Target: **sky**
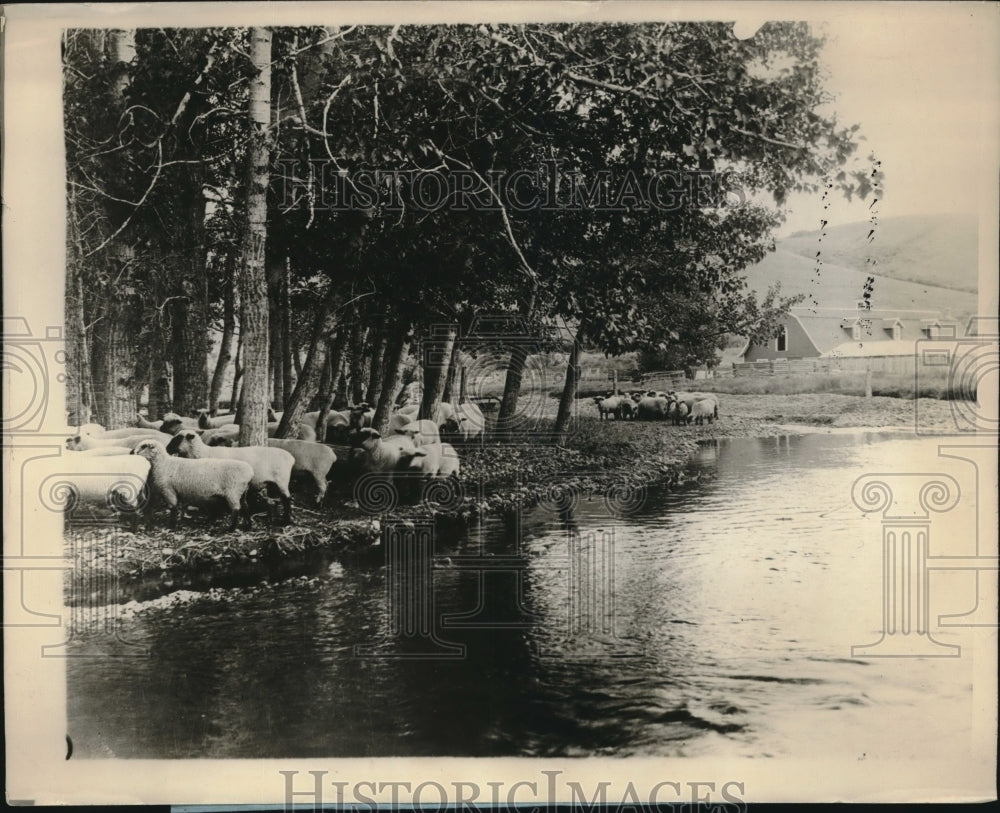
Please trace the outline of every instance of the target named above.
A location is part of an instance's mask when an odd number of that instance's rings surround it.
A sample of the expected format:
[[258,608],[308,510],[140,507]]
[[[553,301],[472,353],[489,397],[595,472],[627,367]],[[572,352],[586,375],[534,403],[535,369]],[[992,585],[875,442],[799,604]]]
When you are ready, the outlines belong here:
[[[974,212],[983,210],[983,196],[995,194],[998,181],[995,171],[1000,125],[997,115],[1000,54],[995,37],[998,6],[973,3],[935,4],[863,4],[863,17],[832,3],[828,22],[815,24],[828,38],[822,60],[828,69],[827,87],[836,95],[834,107],[842,124],[859,123],[866,138],[856,153],[862,159],[874,151],[885,173],[885,196],[876,206],[878,217],[946,212]],[[833,198],[825,216],[818,196],[798,195],[790,198],[788,219],[778,236],[818,228],[821,216],[833,225],[867,219],[872,198],[850,204],[841,197]]]

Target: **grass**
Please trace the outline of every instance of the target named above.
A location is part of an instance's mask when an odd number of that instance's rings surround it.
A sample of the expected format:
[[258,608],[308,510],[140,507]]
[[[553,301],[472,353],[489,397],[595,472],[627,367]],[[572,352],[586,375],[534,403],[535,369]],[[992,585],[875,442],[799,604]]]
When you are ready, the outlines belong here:
[[[692,382],[700,390],[734,394],[755,395],[784,395],[814,393],[831,393],[865,396],[865,373],[814,373],[792,375],[759,375]],[[913,376],[900,374],[872,374],[872,395],[906,399],[921,398],[932,398],[944,400],[967,398],[969,394],[955,391],[949,384],[946,371],[922,373],[916,381]]]

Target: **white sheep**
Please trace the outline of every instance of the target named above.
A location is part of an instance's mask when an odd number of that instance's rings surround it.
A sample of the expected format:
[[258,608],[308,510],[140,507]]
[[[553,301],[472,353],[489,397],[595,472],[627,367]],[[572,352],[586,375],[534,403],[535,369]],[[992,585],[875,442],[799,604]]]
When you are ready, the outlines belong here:
[[[166,448],[167,454],[176,454],[183,458],[236,460],[248,463],[253,469],[252,488],[266,490],[269,485],[278,491],[284,508],[284,521],[288,524],[291,520],[291,498],[289,490],[289,481],[295,461],[293,455],[284,449],[261,446],[235,447],[207,446],[197,432],[190,430],[183,430],[174,436]],[[269,506],[268,520],[270,523],[271,515]]]
[[427,420],[413,420],[395,430],[395,434],[405,435],[411,438],[415,446],[420,446],[440,442],[439,428],[433,421]]
[[85,435],[76,435],[66,439],[66,449],[74,451],[82,451],[96,448],[116,446],[131,449],[143,440],[150,439],[149,435],[143,435],[115,438],[92,437]]
[[162,433],[155,429],[142,428],[138,427],[129,427],[125,428],[98,432],[91,429],[78,433],[96,439],[105,439],[105,440],[144,436],[153,438],[162,437]]
[[90,457],[119,456],[131,455],[131,449],[125,446],[105,446],[82,450],[73,450],[75,454]]
[[151,422],[139,415],[136,420],[136,428],[154,429],[159,430],[162,425],[163,419]]
[[369,428],[363,428],[357,431],[354,441],[355,445],[364,451],[361,461],[361,467],[363,471],[372,472],[391,472],[397,469],[404,453],[413,454],[417,448],[409,437],[402,435],[395,435],[385,439],[376,430]]
[[[187,459],[170,457],[161,441],[146,439],[136,446],[132,453],[147,460],[150,464],[149,483],[151,493],[163,501],[171,509],[170,527],[175,528],[180,515],[188,504],[207,505],[224,499],[231,516],[231,530],[236,530],[245,495],[254,475],[253,466],[242,460],[205,459]],[[151,523],[153,499],[147,502],[147,518]],[[245,518],[249,526],[249,512]]]
[[37,488],[42,504],[51,508],[61,508],[70,512],[83,504],[116,510],[137,517],[140,501],[150,468],[148,462],[141,458],[130,457],[127,449],[120,448],[125,457],[81,452],[72,452],[58,458],[46,458],[40,462],[40,470],[35,470],[41,478]]
[[327,491],[327,478],[330,471],[337,459],[336,453],[328,446],[318,443],[297,440],[269,438],[267,442],[267,446],[284,450],[291,454],[294,459],[292,471],[293,476],[300,475],[312,477],[317,489],[316,505],[322,504]]
[[718,402],[713,398],[704,398],[694,402],[688,417],[688,422],[694,421],[695,424],[700,425],[706,421],[711,424],[714,418],[718,418]]
[[184,429],[198,429],[198,419],[183,417],[174,413],[167,413],[164,417],[159,430],[164,434],[173,435]]

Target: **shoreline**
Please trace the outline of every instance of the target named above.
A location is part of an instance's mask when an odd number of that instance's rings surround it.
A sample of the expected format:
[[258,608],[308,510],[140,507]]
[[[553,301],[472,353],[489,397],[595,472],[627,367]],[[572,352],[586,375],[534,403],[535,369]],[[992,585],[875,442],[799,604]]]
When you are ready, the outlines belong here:
[[[440,527],[466,527],[477,518],[528,509],[547,498],[556,499],[569,488],[585,493],[604,491],[627,500],[630,490],[639,486],[677,487],[693,481],[685,472],[700,442],[750,437],[767,438],[787,435],[864,433],[916,434],[916,424],[899,421],[900,399],[847,396],[766,396],[726,396],[720,420],[710,425],[677,427],[661,422],[601,421],[584,413],[565,448],[541,444],[504,445],[490,442],[461,453],[463,468],[458,489],[451,488],[434,503],[396,506],[389,512],[364,514],[350,485],[331,485],[329,504],[320,511],[296,501],[293,526],[269,528],[257,524],[251,531],[219,532],[217,522],[206,524],[202,518],[185,518],[175,532],[163,527],[134,532],[123,524],[68,524],[64,535],[67,558],[73,562],[65,587],[67,605],[143,600],[193,586],[246,586],[272,578],[294,576],[321,560],[351,557],[379,562],[382,557],[380,542],[385,521],[408,522],[432,520]],[[921,398],[934,423],[921,429],[930,434],[948,434],[950,413],[945,403]],[[844,411],[837,399],[860,399]]]

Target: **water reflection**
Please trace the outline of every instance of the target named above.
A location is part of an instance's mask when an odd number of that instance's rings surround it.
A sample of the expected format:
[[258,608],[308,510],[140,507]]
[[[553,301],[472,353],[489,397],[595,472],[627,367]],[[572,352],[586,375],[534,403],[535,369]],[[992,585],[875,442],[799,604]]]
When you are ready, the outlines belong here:
[[[849,657],[851,645],[869,640],[879,618],[877,531],[850,503],[850,487],[857,474],[937,451],[925,441],[818,435],[704,443],[690,467],[703,481],[678,489],[650,487],[635,511],[614,513],[600,497],[489,519],[467,533],[437,535],[432,554],[407,560],[416,570],[436,649],[423,651],[426,637],[402,634],[391,609],[394,575],[383,566],[319,563],[312,576],[141,615],[127,625],[126,636],[151,648],[152,658],[135,663],[71,660],[68,667],[70,730],[78,756],[192,757],[584,755],[825,754],[831,749],[887,749],[896,729],[913,732],[905,747],[933,757],[935,748],[953,748],[958,734],[934,721],[969,719],[967,661],[871,665]],[[80,651],[99,642],[81,640]]]

